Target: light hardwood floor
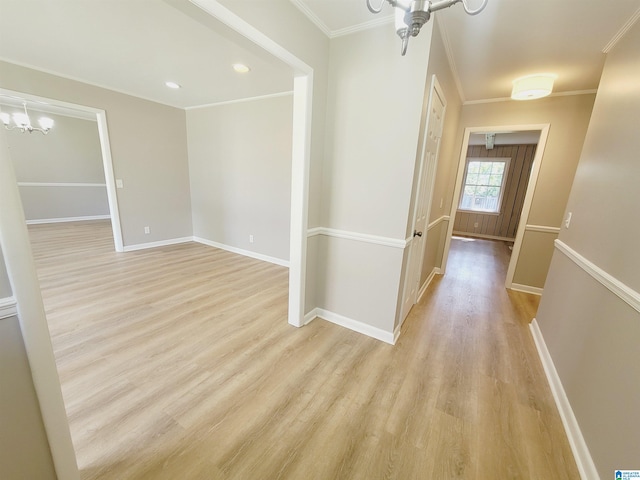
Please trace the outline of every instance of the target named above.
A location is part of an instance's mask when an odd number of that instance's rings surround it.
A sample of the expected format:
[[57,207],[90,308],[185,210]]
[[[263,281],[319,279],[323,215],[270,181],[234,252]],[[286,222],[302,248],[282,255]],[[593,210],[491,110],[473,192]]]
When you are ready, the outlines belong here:
[[453,240],[447,276],[435,279],[421,303],[414,308],[405,323],[398,344],[393,347],[318,319],[300,330],[287,325],[287,269],[193,243],[120,254],[114,252],[107,222],[29,226],[75,448],[83,479],[251,480],[270,479],[321,480],[580,479],[527,325],[537,309],[537,298],[503,289],[508,250],[502,242]]

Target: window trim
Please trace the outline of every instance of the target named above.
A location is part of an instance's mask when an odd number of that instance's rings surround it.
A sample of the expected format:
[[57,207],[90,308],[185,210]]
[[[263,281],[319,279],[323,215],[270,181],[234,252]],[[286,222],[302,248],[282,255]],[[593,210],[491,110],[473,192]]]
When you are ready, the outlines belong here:
[[[510,157],[467,157],[466,160],[462,182],[461,191],[458,206],[458,211],[466,213],[488,215],[498,215],[502,214],[503,206],[503,202],[507,178],[508,178],[511,159]],[[464,190],[467,185],[468,168],[471,162],[503,162],[505,166],[499,193],[498,201],[497,203],[498,207],[497,211],[492,211],[474,210],[461,207],[464,197]]]

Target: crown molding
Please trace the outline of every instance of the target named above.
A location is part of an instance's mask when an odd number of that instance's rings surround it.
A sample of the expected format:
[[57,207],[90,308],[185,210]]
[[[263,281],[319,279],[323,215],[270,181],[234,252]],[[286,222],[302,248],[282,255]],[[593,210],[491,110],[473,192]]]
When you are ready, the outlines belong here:
[[466,103],[466,99],[458,71],[456,65],[451,45],[447,31],[445,26],[442,21],[439,20],[437,16],[436,16],[435,20],[439,26],[441,37],[452,75],[461,101],[463,105]]
[[57,71],[44,68],[30,64],[13,60],[5,57],[0,57],[0,61],[52,75],[69,80],[96,87],[122,94],[143,100],[179,109],[184,109],[183,107],[163,102],[128,91],[116,88],[77,77],[61,73]]
[[300,11],[330,39],[355,33],[391,23],[395,20],[393,15],[388,15],[355,25],[336,30],[332,30],[316,15],[314,11],[307,6],[302,0],[290,0]]
[[[522,100],[514,100],[510,97],[502,97],[498,98],[487,99],[473,100],[468,100],[463,102],[463,106],[470,105],[482,104],[491,103],[508,102],[512,101],[517,102],[522,102]],[[596,94],[598,89],[590,89],[588,90],[582,90],[562,92],[553,93],[547,96],[536,100],[541,100],[545,98],[554,97],[570,96],[579,95]]]
[[613,37],[605,46],[602,51],[604,54],[609,53],[622,38],[636,22],[640,17],[640,8],[634,12],[634,13],[616,33]]
[[393,15],[389,16],[385,16],[381,17],[362,23],[352,26],[332,31],[329,36],[330,38],[334,38],[351,34],[367,30],[381,26],[393,23],[394,19]]
[[300,0],[290,0],[306,17],[324,33],[327,37],[331,38],[332,33],[328,26],[303,2]]

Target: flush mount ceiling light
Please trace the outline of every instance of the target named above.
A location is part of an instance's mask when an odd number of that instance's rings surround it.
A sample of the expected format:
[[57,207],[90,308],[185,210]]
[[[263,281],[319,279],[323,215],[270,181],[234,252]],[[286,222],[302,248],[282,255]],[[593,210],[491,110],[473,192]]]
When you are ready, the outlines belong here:
[[166,81],[165,84],[168,88],[175,89],[180,89],[181,87],[182,86],[176,83],[171,81]]
[[[395,7],[395,25],[397,34],[402,39],[401,54],[404,56],[407,50],[409,37],[418,35],[422,26],[430,19],[431,13],[451,6],[457,3],[462,3],[466,13],[470,15],[475,15],[481,12],[486,7],[488,0],[483,0],[480,6],[474,10],[470,9],[467,4],[468,0],[444,0],[433,2],[426,0],[386,0],[391,6]],[[381,0],[380,6],[377,8],[372,7],[371,0],[366,0],[367,6],[370,11],[375,14],[381,13],[385,0]]]
[[[27,114],[26,101],[23,104],[24,113],[20,112],[17,112],[10,116],[7,112],[0,112],[0,120],[4,125],[5,129],[10,130],[18,129],[23,133],[31,133],[37,131],[43,134],[48,134],[54,123],[53,119],[46,117],[42,117],[37,120],[40,127],[36,127],[32,126],[28,113]],[[11,125],[11,120],[13,120],[14,125]]]
[[243,64],[238,63],[232,65],[233,69],[238,73],[248,73],[251,69],[247,66]]
[[558,76],[554,74],[535,74],[521,77],[513,81],[513,86],[511,98],[515,100],[531,100],[540,98],[550,95],[553,89],[554,81]]

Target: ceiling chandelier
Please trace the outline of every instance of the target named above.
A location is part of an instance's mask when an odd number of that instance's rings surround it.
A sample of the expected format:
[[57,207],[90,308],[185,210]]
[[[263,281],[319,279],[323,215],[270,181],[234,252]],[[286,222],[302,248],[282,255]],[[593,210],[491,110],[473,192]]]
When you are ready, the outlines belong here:
[[[38,120],[39,127],[32,126],[28,113],[27,114],[26,101],[23,105],[24,112],[16,112],[11,115],[5,112],[0,112],[0,119],[7,130],[12,130],[17,129],[24,133],[28,132],[29,133],[36,131],[46,135],[53,126],[54,122],[51,118],[45,117],[40,117]],[[13,125],[11,125],[11,120],[13,120]]]
[[[395,21],[396,31],[402,42],[401,53],[404,57],[406,53],[410,35],[414,37],[418,35],[422,26],[430,19],[431,13],[451,6],[457,3],[462,2],[465,12],[470,15],[475,15],[481,12],[486,6],[488,0],[482,0],[482,4],[476,10],[471,10],[467,4],[467,0],[444,0],[433,2],[426,0],[386,0],[391,6],[395,7]],[[372,7],[371,0],[366,0],[367,6],[370,11],[375,14],[380,13],[383,7],[385,0],[381,0],[380,6],[377,8]]]

